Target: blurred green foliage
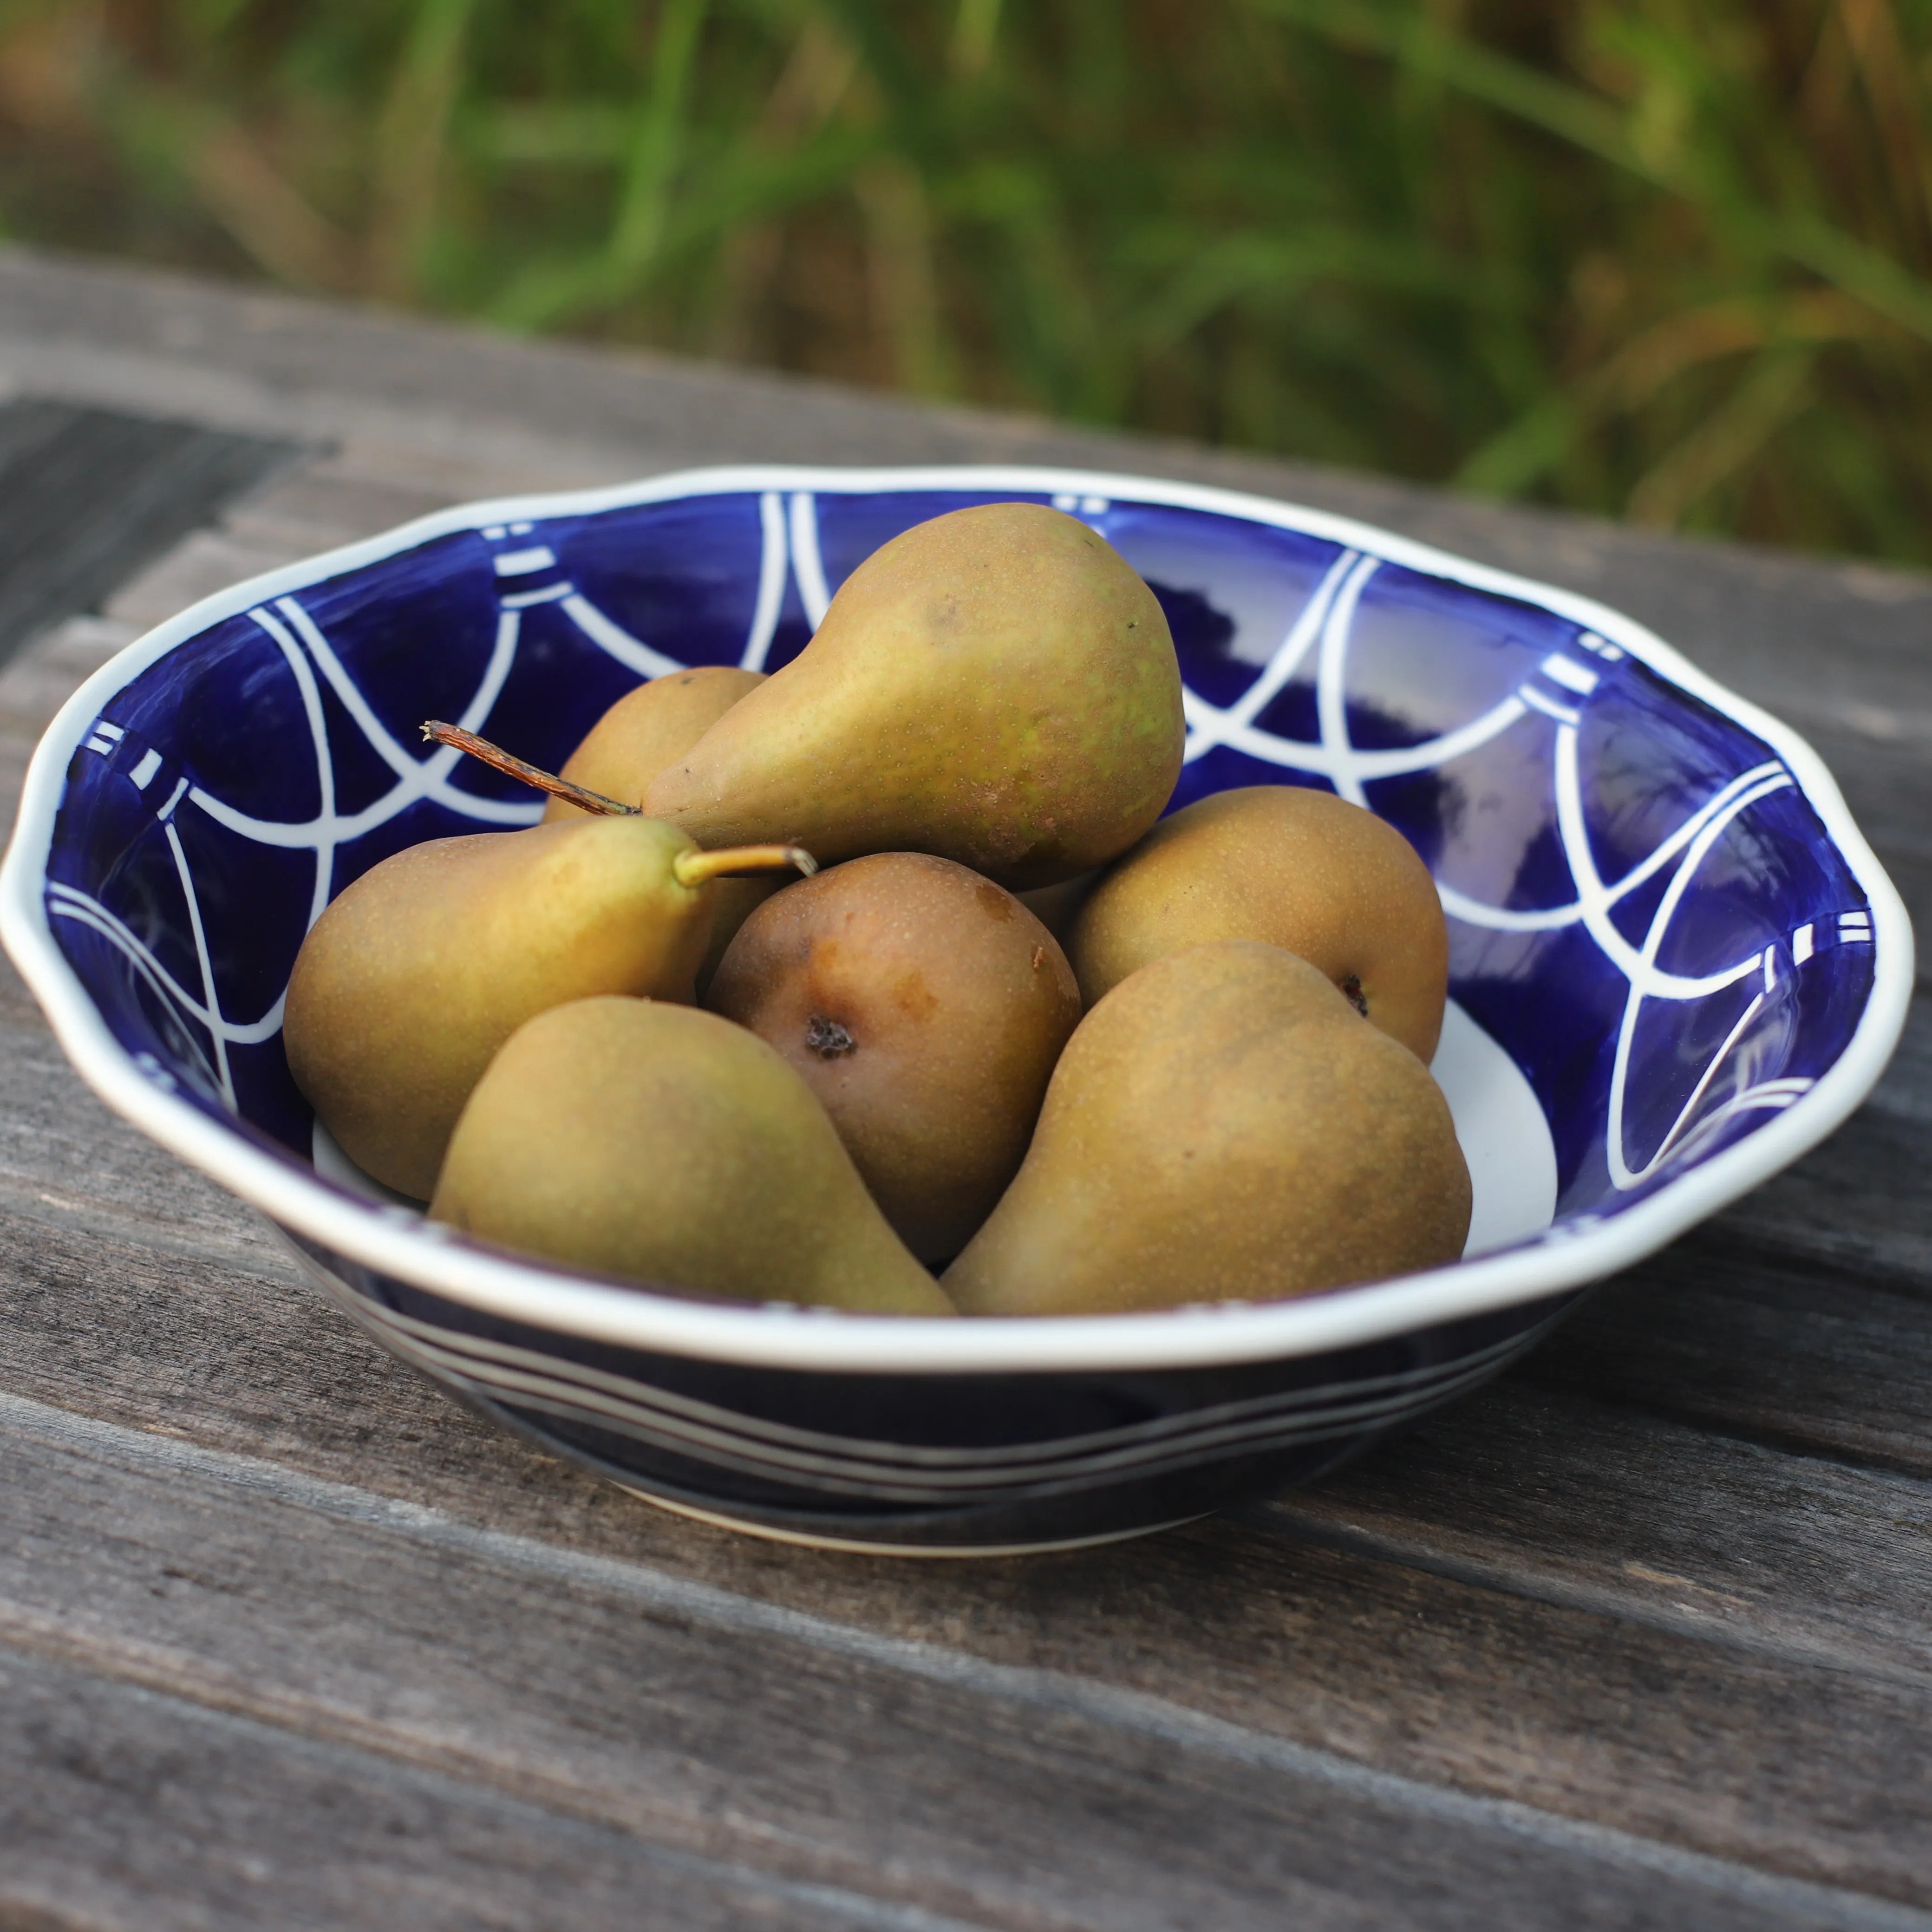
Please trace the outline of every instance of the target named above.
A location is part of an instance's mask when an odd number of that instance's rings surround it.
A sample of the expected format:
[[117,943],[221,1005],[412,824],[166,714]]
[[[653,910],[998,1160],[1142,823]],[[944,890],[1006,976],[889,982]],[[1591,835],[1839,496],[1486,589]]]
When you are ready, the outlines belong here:
[[0,0],[0,222],[18,238],[134,254],[545,331],[566,331],[1172,433],[1762,540],[1932,561],[1932,8],[1924,0]]

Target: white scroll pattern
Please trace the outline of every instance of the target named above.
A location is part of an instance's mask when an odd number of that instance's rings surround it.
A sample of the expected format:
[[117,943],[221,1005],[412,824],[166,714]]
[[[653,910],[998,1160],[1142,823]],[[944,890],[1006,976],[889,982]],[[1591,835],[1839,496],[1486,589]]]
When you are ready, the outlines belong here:
[[[1772,945],[1701,975],[1666,972],[1658,963],[1676,916],[1702,862],[1737,819],[1794,780],[1774,760],[1740,772],[1715,790],[1649,854],[1613,880],[1600,875],[1586,826],[1579,746],[1582,710],[1600,681],[1599,666],[1558,652],[1492,707],[1455,729],[1409,746],[1361,749],[1350,741],[1346,704],[1349,653],[1358,605],[1383,560],[1365,550],[1344,548],[1328,568],[1266,665],[1238,700],[1223,708],[1185,692],[1187,763],[1222,746],[1282,770],[1328,781],[1341,796],[1364,804],[1370,782],[1441,766],[1472,752],[1534,713],[1549,722],[1557,830],[1576,892],[1567,904],[1524,910],[1484,904],[1444,884],[1438,890],[1450,918],[1498,932],[1538,933],[1580,926],[1628,983],[1607,1102],[1606,1156],[1612,1186],[1627,1192],[1692,1152],[1739,1112],[1788,1107],[1812,1082],[1790,1077],[1745,1083],[1706,1109],[1707,1099],[1777,988],[1780,948]],[[209,1078],[229,1106],[236,1102],[230,1048],[264,1042],[280,1030],[282,1000],[245,1022],[224,1012],[194,878],[172,815],[184,802],[240,838],[314,855],[310,924],[329,902],[336,850],[425,799],[482,826],[512,827],[535,823],[542,805],[484,800],[450,782],[460,754],[442,746],[419,757],[381,722],[300,598],[286,595],[248,613],[286,661],[301,698],[315,771],[317,812],[302,821],[263,820],[184,779],[156,808],[184,896],[200,984],[186,987],[108,907],[70,886],[49,886],[50,914],[86,927],[124,954],[135,975],[210,1043]],[[555,603],[587,640],[642,679],[684,668],[680,662],[632,634],[576,588],[527,522],[484,527],[498,587],[499,614],[492,650],[457,723],[481,730],[512,670],[526,610]],[[1624,1126],[1634,1041],[1647,1003],[1705,1000],[1756,975],[1762,982],[1714,1054],[1670,1127],[1646,1160],[1630,1155]],[[740,661],[747,668],[766,665],[790,584],[814,628],[830,600],[812,494],[765,492],[760,499],[760,553],[754,611]],[[338,811],[334,762],[321,693],[326,685],[394,780],[377,799],[352,813]],[[1257,721],[1312,656],[1318,738],[1294,740],[1267,730]],[[96,754],[128,763],[128,776],[144,791],[164,760],[104,718],[87,742]],[[1662,874],[1664,893],[1640,944],[1626,938],[1611,916],[1621,900]],[[1856,910],[1840,916],[1838,944],[1870,943],[1869,922]],[[1105,525],[1106,499],[1066,496],[1055,506]],[[1785,957],[1794,972],[1814,951],[1814,927],[1795,933]],[[1586,632],[1578,646],[1602,663],[1622,658],[1618,647]]]

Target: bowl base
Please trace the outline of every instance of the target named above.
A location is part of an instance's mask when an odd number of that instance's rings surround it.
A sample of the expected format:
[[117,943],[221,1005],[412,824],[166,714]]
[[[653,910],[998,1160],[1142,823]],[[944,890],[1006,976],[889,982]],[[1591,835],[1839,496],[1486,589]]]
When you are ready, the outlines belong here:
[[770,1540],[800,1546],[875,1556],[955,1559],[1006,1557],[1078,1550],[1150,1535],[1202,1520],[1214,1511],[1199,1511],[1168,1520],[1082,1536],[998,1544],[960,1544],[955,1545],[890,1543],[784,1528],[762,1521],[669,1499],[634,1483],[622,1480],[599,1471],[613,1486],[670,1514]]

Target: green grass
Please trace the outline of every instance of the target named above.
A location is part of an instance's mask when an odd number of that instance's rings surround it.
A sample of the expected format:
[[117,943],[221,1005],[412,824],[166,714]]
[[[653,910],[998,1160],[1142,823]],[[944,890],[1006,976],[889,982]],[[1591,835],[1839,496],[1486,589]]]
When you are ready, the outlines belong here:
[[1932,562],[1932,0],[0,0],[0,223],[20,238],[117,252],[479,319],[510,330],[572,332],[1163,431],[1780,544]]

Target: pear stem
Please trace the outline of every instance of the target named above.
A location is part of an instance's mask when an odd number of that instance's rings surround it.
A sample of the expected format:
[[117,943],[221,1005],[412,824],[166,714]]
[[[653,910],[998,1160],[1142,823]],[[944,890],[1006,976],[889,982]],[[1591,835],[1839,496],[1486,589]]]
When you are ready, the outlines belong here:
[[772,844],[703,850],[694,848],[680,853],[673,861],[673,870],[680,883],[693,887],[722,875],[792,868],[808,878],[818,871],[818,863],[810,854],[797,846]]
[[424,737],[463,752],[507,776],[593,814],[602,815],[640,815],[640,806],[623,803],[530,764],[474,734],[441,721],[425,721],[420,728]]
[[[598,815],[640,815],[640,807],[621,802],[535,766],[476,734],[440,721],[430,720],[420,726],[424,737],[463,752],[508,776]],[[809,878],[819,870],[816,860],[800,847],[780,844],[764,844],[705,851],[694,848],[680,853],[673,861],[673,870],[679,882],[688,886],[699,886],[722,875],[792,868]]]

